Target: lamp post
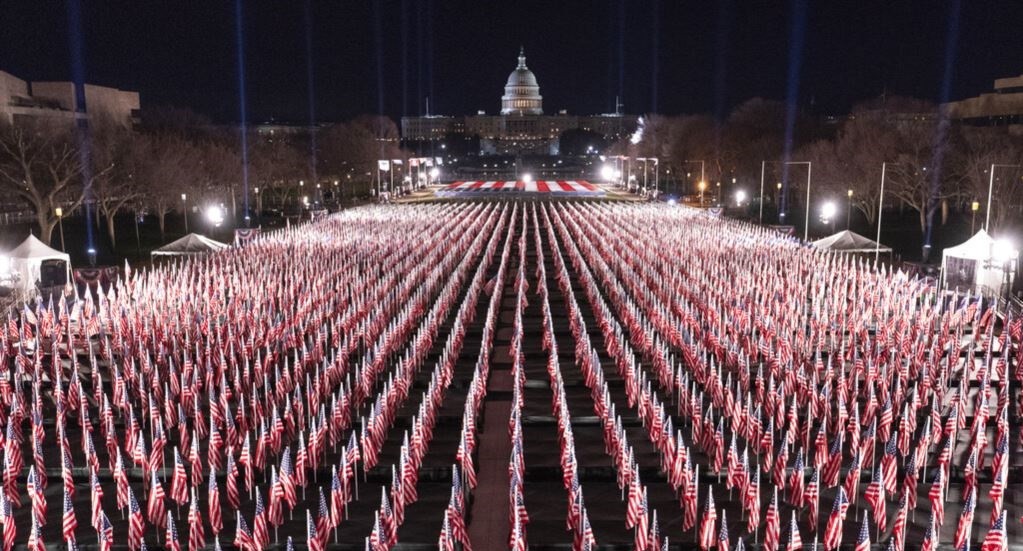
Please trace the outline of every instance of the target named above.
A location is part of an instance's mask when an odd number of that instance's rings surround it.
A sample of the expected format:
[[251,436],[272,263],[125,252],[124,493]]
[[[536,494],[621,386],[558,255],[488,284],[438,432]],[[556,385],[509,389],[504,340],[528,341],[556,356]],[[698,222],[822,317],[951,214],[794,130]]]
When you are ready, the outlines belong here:
[[[782,182],[777,182],[776,187],[776,196],[775,201],[780,211],[780,200],[783,186]],[[780,213],[782,216],[783,218],[783,213]]]
[[883,201],[887,162],[883,162],[882,165],[881,182],[880,187],[878,211],[878,223],[877,236],[875,244],[875,267],[879,260],[881,232],[881,225],[883,213]]
[[979,209],[979,202],[974,200],[971,204],[971,210],[972,214],[971,221],[971,235],[975,233],[975,226],[976,214]]
[[994,172],[996,167],[1019,167],[1022,165],[1014,164],[992,164],[990,168],[989,181],[989,187],[987,201],[987,207],[985,225],[984,227],[985,231],[990,232],[989,225],[990,221],[992,197],[993,193]]
[[704,192],[706,188],[706,181],[702,180],[698,183],[698,188],[700,193],[699,197],[700,201],[700,206],[702,207],[703,206],[704,198]]
[[66,251],[65,241],[62,223],[63,209],[60,207],[56,207],[54,212],[58,220],[59,231],[61,240],[61,251],[64,252]]
[[822,205],[821,212],[821,216],[825,223],[830,223],[832,233],[834,233],[834,218],[837,211],[836,205],[833,202],[829,201]]
[[759,222],[762,226],[763,222],[764,198],[765,171],[766,165],[766,160],[762,160],[760,182],[760,194],[759,217]]
[[183,205],[183,214],[185,230],[186,235],[189,233],[188,224],[187,201],[187,193],[181,193],[181,198]]
[[807,185],[806,208],[804,231],[804,241],[808,241],[808,229],[810,217],[810,201],[812,166],[812,161],[793,162],[789,161],[785,165],[807,165]]
[[847,194],[848,199],[847,206],[847,230],[849,230],[851,226],[850,221],[851,223],[851,203],[853,195],[853,189],[848,189]]
[[[705,182],[705,160],[684,160],[682,164],[691,163],[699,163],[701,167],[700,170],[700,182]],[[701,205],[702,203],[702,197],[701,199]]]

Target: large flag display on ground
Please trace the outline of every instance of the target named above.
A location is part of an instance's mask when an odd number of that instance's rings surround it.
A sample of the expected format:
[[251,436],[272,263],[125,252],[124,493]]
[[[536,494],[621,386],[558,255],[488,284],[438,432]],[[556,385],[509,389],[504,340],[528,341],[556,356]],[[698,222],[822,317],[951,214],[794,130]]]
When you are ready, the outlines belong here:
[[46,297],[1,314],[0,327],[0,446],[3,474],[0,508],[4,550],[58,544],[100,549],[266,547],[387,550],[404,543],[465,550],[560,545],[579,550],[608,545],[650,550],[686,546],[798,550],[814,542],[829,551],[883,545],[896,551],[950,546],[1002,550],[1022,535],[1017,493],[1023,319],[985,297],[939,290],[935,283],[862,258],[825,253],[770,230],[671,205],[553,200],[554,195],[597,193],[588,182],[458,182],[451,187],[507,196],[508,200],[364,207],[271,233],[237,248],[126,273],[105,292]]

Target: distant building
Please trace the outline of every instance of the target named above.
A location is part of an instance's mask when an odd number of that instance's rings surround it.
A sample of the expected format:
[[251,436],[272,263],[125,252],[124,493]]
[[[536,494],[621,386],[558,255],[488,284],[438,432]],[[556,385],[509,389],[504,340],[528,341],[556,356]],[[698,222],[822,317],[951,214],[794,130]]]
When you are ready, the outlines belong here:
[[994,80],[994,92],[982,94],[978,96],[957,101],[943,104],[942,109],[949,118],[968,124],[988,126],[1008,126],[1011,133],[1023,135],[1023,75]]
[[632,133],[636,129],[637,117],[620,113],[582,116],[570,115],[564,111],[551,115],[543,115],[543,101],[535,75],[527,66],[524,51],[520,50],[517,66],[508,77],[501,100],[500,115],[487,115],[483,112],[470,116],[443,116],[431,115],[402,118],[402,139],[407,143],[437,142],[453,136],[478,137],[480,141],[478,153],[482,155],[559,155],[561,135],[566,131],[577,130],[592,132],[611,142]]
[[76,93],[75,84],[71,82],[28,82],[0,70],[0,122],[14,122],[22,120],[64,120],[83,125],[90,119],[105,117],[123,125],[133,125],[137,120],[140,104],[140,97],[138,92],[120,90],[115,88],[85,84],[81,94]]

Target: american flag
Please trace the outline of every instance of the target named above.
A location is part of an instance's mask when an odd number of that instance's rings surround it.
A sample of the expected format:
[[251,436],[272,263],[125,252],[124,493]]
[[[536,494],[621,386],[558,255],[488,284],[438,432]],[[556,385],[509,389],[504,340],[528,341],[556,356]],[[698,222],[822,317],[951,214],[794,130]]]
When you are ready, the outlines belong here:
[[112,524],[110,522],[106,514],[101,512],[100,523],[100,527],[98,531],[98,540],[100,551],[111,551],[114,541]]
[[16,538],[16,525],[11,508],[11,502],[7,497],[5,493],[0,492],[0,516],[2,516],[3,526],[3,551],[12,551]]
[[934,516],[932,514],[927,525],[920,547],[921,551],[934,551],[937,546],[935,531],[936,524]]
[[192,489],[191,502],[188,516],[189,530],[189,550],[195,550],[205,548],[206,543],[203,525],[204,521],[200,514],[196,490]]
[[712,485],[708,485],[707,499],[705,505],[704,515],[700,524],[699,537],[700,547],[705,551],[715,546],[715,524],[717,520],[717,512],[715,507],[713,498]]
[[234,542],[234,545],[243,551],[251,551],[256,549],[250,530],[242,514],[238,514],[237,519],[236,534]]
[[329,535],[329,531],[332,527],[330,513],[322,487],[318,488],[319,498],[319,509],[316,521],[317,534],[320,541],[320,546],[325,548]]
[[69,540],[74,541],[75,539],[75,531],[77,527],[77,521],[74,509],[70,495],[65,490],[63,505],[63,529],[62,536],[65,541]]
[[778,508],[778,490],[775,486],[773,496],[766,513],[766,526],[764,536],[764,546],[767,551],[777,551],[780,541],[780,512]]
[[748,513],[747,532],[753,532],[759,526],[760,520],[760,494],[759,490],[760,482],[760,470],[756,468],[752,480],[747,486],[747,490],[743,496],[744,506]]
[[896,444],[896,439],[894,435],[888,440],[881,462],[881,467],[884,490],[890,494],[894,494],[897,488],[896,473],[897,475],[897,465],[896,463],[898,450]]
[[954,537],[953,545],[956,550],[962,547],[970,535],[971,529],[973,523],[976,503],[976,488],[972,488],[966,497]]
[[845,515],[849,502],[846,496],[844,488],[840,486],[837,492],[832,511],[827,522],[824,538],[824,547],[826,551],[834,551],[841,545]]
[[804,504],[804,488],[803,479],[805,475],[804,470],[803,453],[801,449],[797,454],[795,464],[789,480],[789,501],[795,508],[802,508]]
[[1006,551],[1008,547],[1005,520],[1006,522],[1006,512],[1002,511],[989,530],[982,544],[981,551]]
[[875,468],[871,483],[867,487],[864,493],[865,500],[871,505],[873,515],[877,520],[879,530],[884,531],[886,526],[886,504],[883,485],[880,470]]
[[723,508],[721,512],[720,527],[718,537],[718,547],[719,551],[728,551],[730,546],[729,541],[729,536],[727,526],[726,510]]
[[989,494],[992,506],[990,523],[993,524],[1002,511],[1005,494],[1005,486],[1007,474],[1008,462],[1003,462],[1002,466],[995,475]]
[[268,529],[268,525],[262,497],[258,487],[254,489],[255,495],[255,510],[252,528],[252,537],[254,545],[258,548],[263,548],[269,543],[270,539]]
[[222,513],[218,487],[215,472],[211,469],[209,475],[208,493],[207,498],[209,520],[212,531],[216,537],[223,528]]
[[907,524],[907,517],[909,509],[907,496],[903,495],[900,501],[899,509],[895,519],[892,531],[892,542],[894,546],[893,551],[904,551],[905,543],[905,536]]
[[37,480],[35,467],[31,466],[29,472],[27,482],[27,491],[31,497],[32,507],[32,512],[38,523],[45,524],[47,505],[45,497],[41,488],[37,484]]
[[171,489],[171,499],[179,505],[187,502],[188,496],[187,477],[181,457],[177,447],[174,447],[174,471],[172,476]]
[[808,521],[815,534],[817,531],[819,512],[820,489],[819,484],[819,468],[814,468],[809,482],[804,493],[804,501],[809,510],[808,517]]
[[936,471],[935,477],[928,495],[931,502],[931,511],[936,528],[940,528],[943,522],[944,510],[944,486],[942,474],[944,472],[939,467]]
[[27,545],[27,551],[45,551],[45,542],[43,541],[40,522],[33,511],[32,516],[32,524]]
[[165,496],[162,485],[156,475],[156,471],[151,471],[151,476],[147,507],[147,516],[150,523],[159,528],[163,528],[166,511],[164,501]]
[[307,546],[310,551],[323,551],[324,548],[319,537],[317,535],[317,530],[312,518],[312,513],[307,510],[307,519],[306,536]]
[[799,530],[796,511],[793,511],[791,515],[789,545],[788,543],[787,551],[801,551],[803,545]]
[[142,544],[142,539],[145,526],[145,521],[141,510],[132,490],[129,488],[128,492],[129,504],[129,548],[134,549],[138,549]]
[[166,517],[166,524],[165,547],[171,551],[181,551],[181,546],[179,541],[175,523],[171,512],[167,510]]
[[98,478],[97,474],[94,470],[91,474],[91,482],[90,486],[91,492],[91,517],[90,521],[93,528],[99,530],[100,528],[100,516],[102,512],[102,499],[104,494]]
[[871,547],[871,544],[869,536],[869,520],[870,516],[869,512],[865,512],[864,517],[856,544],[855,551],[870,551]]

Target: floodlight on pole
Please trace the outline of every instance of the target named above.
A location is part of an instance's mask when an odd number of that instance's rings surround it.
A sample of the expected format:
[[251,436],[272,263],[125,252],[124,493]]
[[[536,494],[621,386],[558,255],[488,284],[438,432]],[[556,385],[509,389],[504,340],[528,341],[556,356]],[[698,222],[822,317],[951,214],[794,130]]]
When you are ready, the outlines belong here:
[[183,205],[183,215],[185,230],[186,235],[189,233],[188,224],[187,201],[187,194],[182,192],[181,198]]
[[823,204],[821,210],[821,216],[825,221],[829,221],[833,218],[837,211],[837,208],[834,202],[829,201]]
[[66,252],[65,240],[64,235],[62,222],[63,214],[63,209],[60,207],[56,207],[54,210],[55,215],[58,219],[58,224],[61,241],[61,251]]
[[735,192],[735,197],[737,204],[737,206],[741,206],[741,205],[746,199],[747,195],[745,191],[743,190],[739,190]]
[[224,214],[223,209],[216,205],[212,205],[206,209],[206,217],[209,222],[215,227],[219,227],[223,223],[224,219]]
[[799,162],[787,161],[785,165],[807,165],[807,186],[806,207],[804,231],[804,241],[808,241],[808,231],[810,215],[810,206],[812,166],[812,161],[803,161]]
[[1016,164],[993,164],[990,166],[989,179],[989,186],[987,202],[987,207],[985,225],[984,227],[985,231],[990,232],[989,226],[990,222],[993,191],[994,175],[995,169],[999,167],[1009,168],[1014,167],[1019,167],[1022,165]]
[[614,169],[608,165],[604,165],[601,169],[601,175],[602,179],[609,182],[613,179],[614,175]]

